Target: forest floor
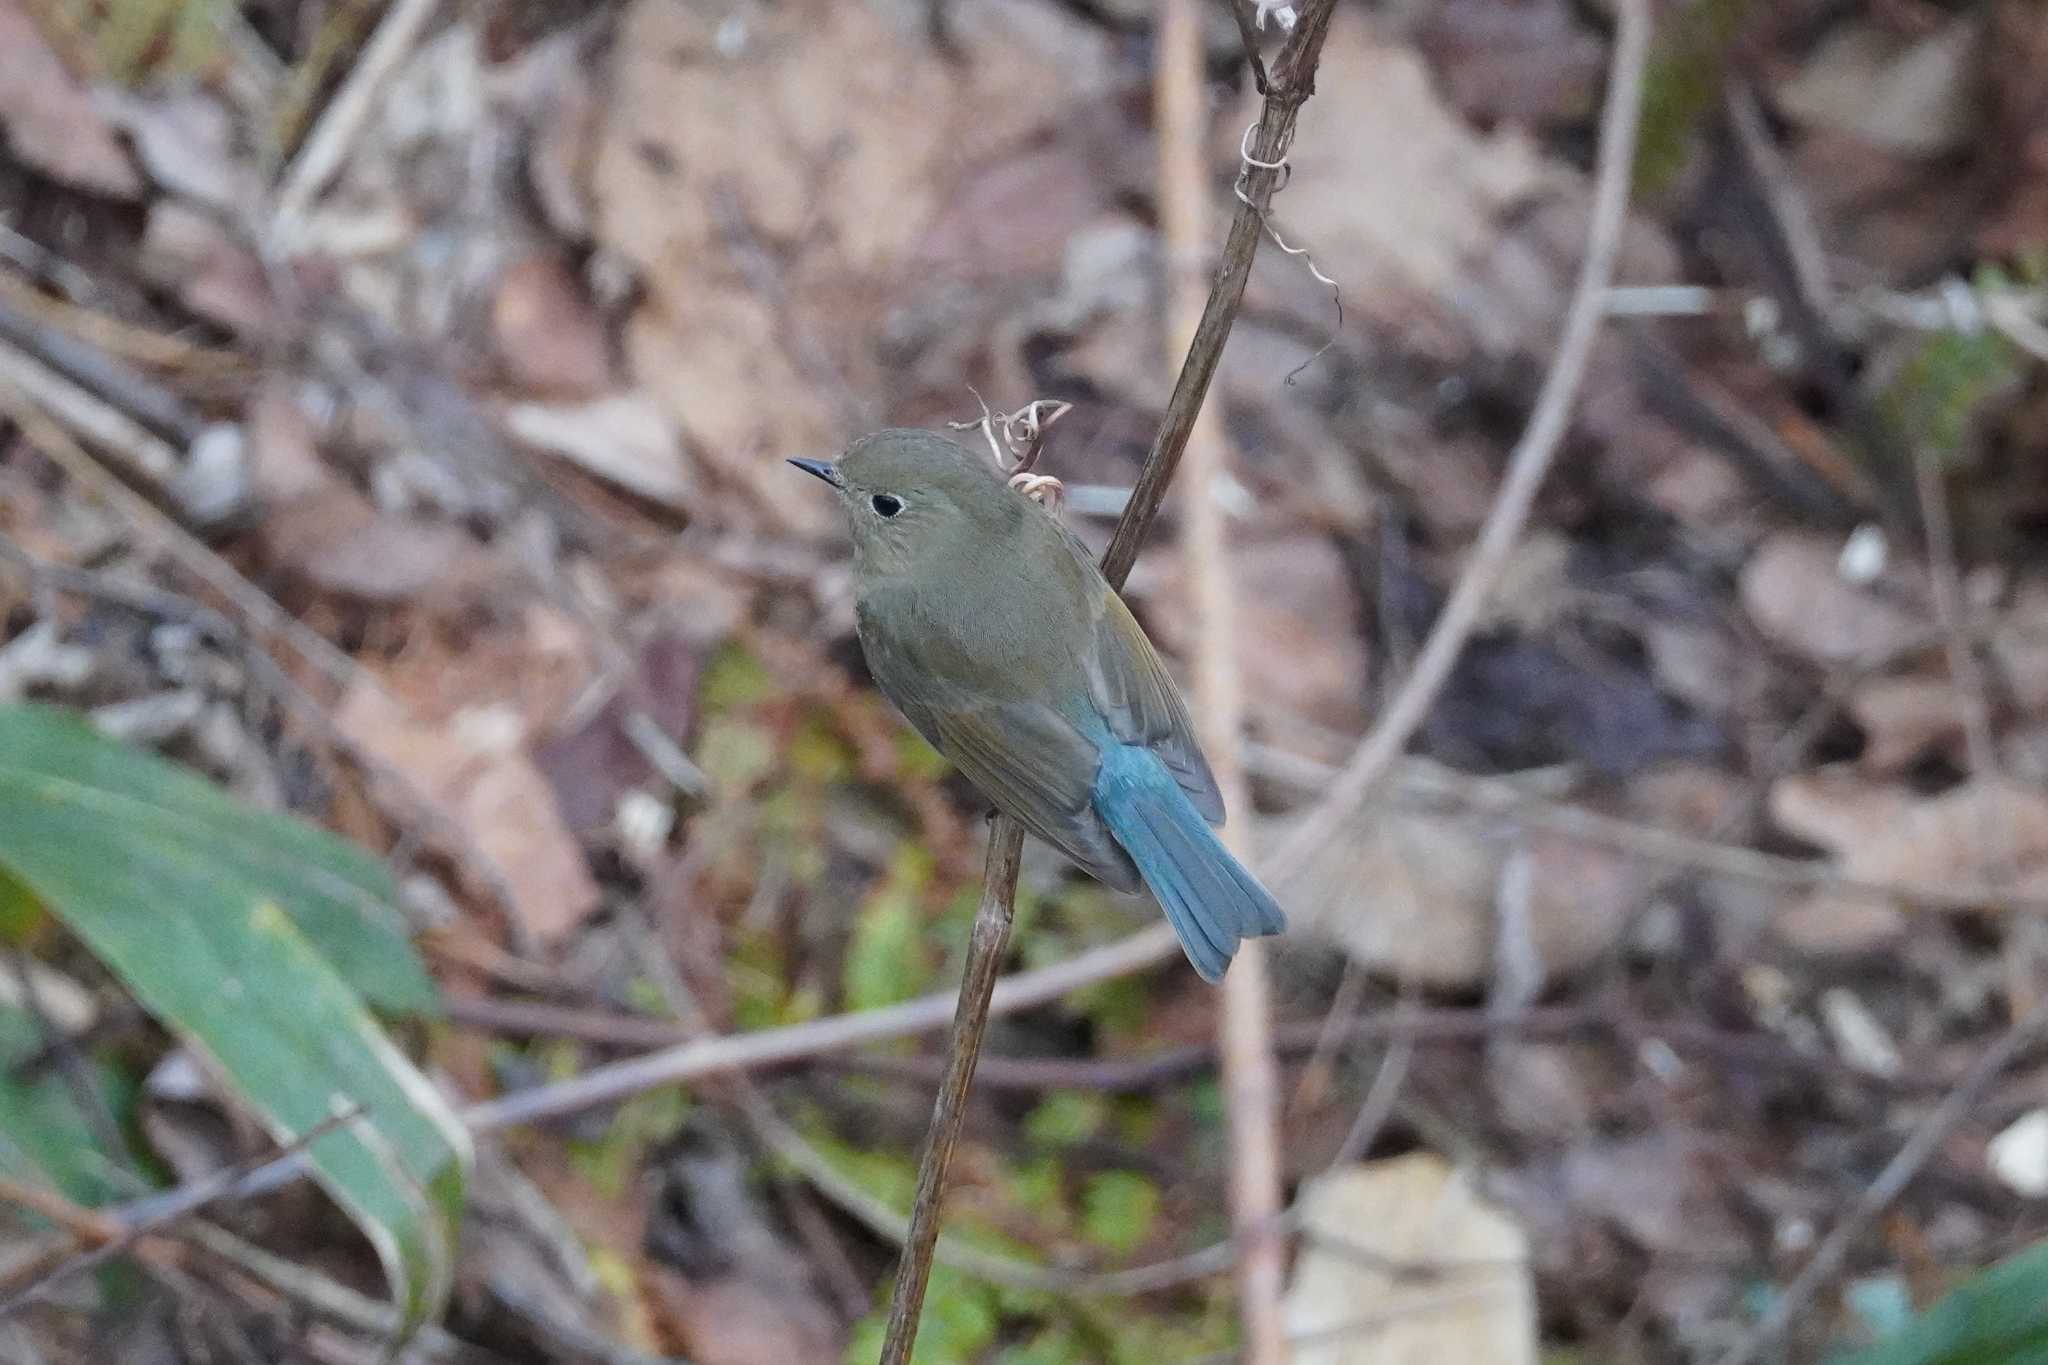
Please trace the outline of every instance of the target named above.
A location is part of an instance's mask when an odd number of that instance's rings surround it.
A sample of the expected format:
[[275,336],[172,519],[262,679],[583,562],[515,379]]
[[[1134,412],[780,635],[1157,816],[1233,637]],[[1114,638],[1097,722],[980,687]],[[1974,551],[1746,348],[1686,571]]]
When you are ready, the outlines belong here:
[[[1154,7],[1129,0],[360,3],[0,0],[0,702],[60,702],[263,808],[291,811],[389,857],[443,1004],[393,1034],[459,1104],[517,1099],[700,1036],[768,1039],[744,1059],[480,1131],[452,1296],[422,1359],[760,1364],[871,1360],[980,882],[985,806],[874,692],[860,660],[838,513],[784,458],[831,456],[867,429],[960,422],[1046,396],[1072,403],[1044,448],[1076,532],[1099,549],[1147,450],[1177,367],[1155,110]],[[1615,4],[1394,0],[1339,6],[1271,224],[1314,262],[1264,245],[1208,404],[1232,465],[1222,498],[1253,861],[1309,822],[1329,834],[1284,868],[1260,863],[1294,922],[1269,953],[1285,1197],[1298,1201],[1284,1307],[1302,1362],[1814,1360],[1882,1338],[1964,1278],[2048,1235],[2048,83],[2048,10],[2028,0],[1655,4],[1631,207],[1605,319],[1549,477],[1467,644],[1394,773],[1352,809],[1325,801],[1453,592],[1552,359],[1586,243]],[[1010,956],[1038,993],[995,1021],[959,1155],[947,1226],[983,1263],[937,1272],[918,1360],[1033,1365],[1237,1358],[1217,997],[1177,956],[1114,953],[1158,915],[1030,847]],[[376,1334],[323,1306],[323,1285],[383,1296],[376,1258],[339,1213],[303,1186],[212,1206],[204,1218],[299,1268],[282,1286],[191,1242],[0,1317],[0,1357],[36,1361],[376,1360]],[[15,1085],[50,1048],[87,1065],[155,1183],[187,1186],[273,1151],[221,1078],[52,916],[0,914],[0,1036]],[[1219,246],[1256,97],[1227,6],[1202,6],[1211,242]],[[1178,672],[1209,629],[1175,491],[1126,595]]]

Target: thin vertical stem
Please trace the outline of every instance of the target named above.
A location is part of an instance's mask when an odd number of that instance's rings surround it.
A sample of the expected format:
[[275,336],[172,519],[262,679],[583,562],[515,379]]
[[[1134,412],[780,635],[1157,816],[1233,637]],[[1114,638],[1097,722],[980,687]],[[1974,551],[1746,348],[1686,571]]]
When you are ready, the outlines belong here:
[[[1012,923],[1022,832],[1012,821],[1000,817],[991,832],[983,895],[976,915],[943,1078],[919,1167],[919,1180],[886,1328],[880,1365],[908,1365],[939,1228],[944,1181],[962,1120],[989,1013],[990,999]],[[1248,175],[1215,278],[1161,426],[1102,562],[1111,586],[1121,587],[1165,496],[1213,376],[1240,303],[1278,171],[1256,166]],[[1277,164],[1285,155],[1301,104],[1308,98],[1336,0],[1308,0],[1271,72],[1252,152],[1256,161]]]
[[[1222,1081],[1230,1142],[1228,1202],[1237,1251],[1235,1268],[1246,1365],[1284,1365],[1288,1350],[1281,1308],[1284,1274],[1278,1122],[1278,1083],[1271,1046],[1265,946],[1255,940],[1242,943],[1219,992]],[[1199,412],[1186,445],[1181,543],[1194,597],[1193,706],[1197,732],[1232,820],[1222,834],[1239,857],[1249,853],[1249,801],[1238,753],[1244,706],[1236,651],[1235,598],[1219,487],[1228,476],[1228,444],[1214,410]],[[1209,196],[1202,18],[1197,0],[1167,0],[1161,9],[1155,99],[1159,144],[1159,204],[1168,292],[1169,348],[1175,352],[1193,342],[1208,293],[1203,269],[1212,218]]]
[[933,1117],[919,1161],[919,1172],[904,1255],[892,1293],[887,1334],[880,1365],[908,1365],[938,1235],[944,1182],[967,1107],[968,1094],[990,1015],[989,1004],[1014,916],[1015,892],[1024,834],[1019,823],[1001,815],[991,829],[981,900],[972,926],[965,972],[948,1047],[946,1068],[935,1099]]

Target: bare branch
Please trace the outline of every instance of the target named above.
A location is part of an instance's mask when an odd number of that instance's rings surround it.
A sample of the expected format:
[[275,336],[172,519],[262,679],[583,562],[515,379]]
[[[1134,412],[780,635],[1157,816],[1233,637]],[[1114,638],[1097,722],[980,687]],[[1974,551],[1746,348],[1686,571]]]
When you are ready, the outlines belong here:
[[990,1015],[990,1000],[1011,926],[1024,832],[1020,824],[1006,816],[997,819],[990,835],[982,897],[973,924],[944,1075],[934,1103],[934,1115],[919,1161],[919,1175],[902,1257],[892,1295],[881,1365],[908,1365],[939,1231],[943,1186],[967,1106],[968,1093]]
[[298,1136],[273,1157],[244,1162],[149,1199],[146,1212],[125,1218],[117,1211],[95,1213],[89,1229],[80,1227],[91,1249],[56,1264],[0,1297],[0,1319],[6,1318],[31,1299],[56,1285],[136,1247],[143,1239],[166,1231],[170,1225],[238,1192],[244,1178],[260,1165],[273,1165],[277,1157],[294,1157],[322,1136],[361,1117],[362,1106],[352,1104]]
[[288,247],[320,192],[346,161],[351,147],[376,108],[376,98],[412,50],[437,9],[437,0],[398,0],[385,15],[343,83],[320,116],[279,185],[272,228],[274,245]]
[[[946,1076],[939,1092],[920,1170],[906,1248],[893,1293],[880,1365],[904,1365],[909,1360],[937,1237],[944,1177],[966,1108],[966,1098],[989,1015],[991,997],[1014,911],[1015,882],[1023,835],[1018,825],[1004,816],[991,832],[984,893],[974,923]],[[1247,281],[1265,210],[1277,179],[1274,169],[1253,167],[1223,250],[1222,263],[1198,323],[1161,427],[1103,559],[1103,571],[1113,587],[1123,584],[1170,484],[1218,364]],[[1303,9],[1270,75],[1256,142],[1257,161],[1282,161],[1292,138],[1299,107],[1313,91],[1313,77],[1334,8],[1334,0],[1312,0]],[[1167,944],[1172,942],[1171,930],[1161,926]]]
[[1174,474],[1216,369],[1245,286],[1266,210],[1280,174],[1270,166],[1283,160],[1292,141],[1300,105],[1314,93],[1314,74],[1334,8],[1334,0],[1304,5],[1295,28],[1273,67],[1253,144],[1252,165],[1223,250],[1221,265],[1169,402],[1168,410],[1103,559],[1103,571],[1113,586],[1122,586]]

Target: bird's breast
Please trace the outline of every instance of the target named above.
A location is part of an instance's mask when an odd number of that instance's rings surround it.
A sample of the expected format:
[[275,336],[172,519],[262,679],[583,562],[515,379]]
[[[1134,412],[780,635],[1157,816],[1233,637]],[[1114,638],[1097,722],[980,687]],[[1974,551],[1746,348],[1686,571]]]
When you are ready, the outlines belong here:
[[1081,676],[1081,647],[1093,632],[1076,605],[1065,601],[1054,585],[1034,582],[1012,573],[992,574],[984,567],[981,572],[868,584],[856,598],[857,624],[871,667],[886,689],[894,678],[913,673],[937,682],[956,685],[992,699],[1044,701],[1063,676]]

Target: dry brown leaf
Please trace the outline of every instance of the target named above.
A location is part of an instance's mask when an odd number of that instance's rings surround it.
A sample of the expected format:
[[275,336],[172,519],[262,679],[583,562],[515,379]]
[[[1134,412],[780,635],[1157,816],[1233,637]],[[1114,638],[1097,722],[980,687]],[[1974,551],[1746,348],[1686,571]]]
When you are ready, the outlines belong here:
[[994,160],[972,172],[935,211],[929,227],[917,243],[917,261],[951,280],[1000,280],[1028,274],[1054,275],[1067,263],[1073,233],[1112,206],[1114,185],[1107,183],[1100,167],[1081,161],[1074,146],[1062,142],[1021,155]]
[[262,200],[267,188],[252,159],[238,155],[234,118],[226,104],[203,92],[190,91],[150,98],[126,91],[108,91],[101,97],[101,106],[130,139],[150,180],[163,191],[227,214],[243,213]]
[[1511,862],[1520,881],[1512,890],[1526,901],[1527,946],[1540,979],[1578,969],[1612,944],[1640,890],[1623,857],[1606,850],[1540,833],[1520,839],[1475,821],[1369,804],[1343,836],[1296,868],[1275,875],[1276,889],[1298,929],[1322,935],[1368,968],[1433,987],[1466,988],[1486,983],[1493,974],[1499,899]]
[[2041,72],[2048,69],[2048,9],[2034,0],[2003,0],[1991,7],[1989,46],[2001,59],[1985,64],[1990,90],[1987,145],[1997,146],[2004,171],[2005,199],[1988,213],[1977,230],[1975,250],[1980,257],[2019,258],[2048,239],[2048,107],[2039,99]]
[[[488,605],[495,628],[444,631],[413,629],[404,648],[380,667],[382,683],[416,716],[440,719],[468,706],[505,705],[513,710],[525,735],[543,735],[587,693],[598,673],[598,650],[587,629],[561,609],[537,598],[525,597],[518,628],[508,628],[512,611],[520,604],[520,585],[510,582]],[[418,617],[393,614],[399,625],[419,626]]]
[[2048,860],[2048,794],[2018,784],[1984,779],[1926,798],[1902,787],[1876,785],[1837,774],[1818,773],[1789,777],[1774,784],[1771,794],[1772,817],[1798,836],[1834,850],[1842,859],[1844,873],[1861,880],[1910,882],[1925,885],[1987,880],[2007,848],[2021,872]]
[[695,471],[679,445],[675,426],[668,413],[643,392],[610,395],[589,402],[560,404],[518,403],[505,412],[505,428],[512,437],[564,457],[597,477],[664,506],[682,510],[689,508],[696,486]]
[[508,706],[475,706],[455,712],[443,725],[418,720],[378,685],[364,681],[349,689],[334,717],[342,733],[408,778],[449,817],[474,849],[496,869],[509,889],[520,924],[542,946],[559,941],[597,907],[600,894],[580,848],[563,823],[551,789],[526,752],[524,725]]
[[1767,539],[1751,556],[1740,574],[1739,595],[1753,622],[1775,644],[1815,662],[1832,665],[1866,663],[1884,660],[1928,635],[1932,614],[1893,595],[1845,581],[1838,567],[1840,545],[1822,537],[1796,532],[1780,532]]
[[144,184],[86,87],[72,75],[16,0],[0,0],[0,132],[15,155],[28,165],[61,182],[114,198],[139,198]]
[[1593,1131],[1596,1108],[1590,1081],[1595,1072],[1587,1063],[1583,1049],[1564,1044],[1509,1040],[1504,1038],[1489,1046],[1486,1073],[1489,1092],[1498,1112],[1512,1115],[1515,1130],[1525,1141],[1534,1138],[1562,1141],[1583,1137]]
[[[833,431],[824,397],[786,365],[774,312],[758,296],[736,290],[710,290],[694,304],[682,324],[647,304],[627,321],[624,344],[629,370],[643,382],[633,398],[671,431],[687,439],[689,452],[725,480],[751,493],[776,531],[816,536],[834,527],[840,516],[826,498],[790,496],[789,471],[778,451],[835,452],[844,442]],[[578,450],[573,456],[587,465],[589,456]],[[778,447],[777,430],[790,433]]]
[[1980,49],[1986,29],[1981,11],[1959,16],[1926,36],[1906,42],[1876,23],[1851,20],[1838,25],[1794,76],[1776,87],[1777,106],[1794,121],[1841,132],[1890,151],[1933,157],[1957,149],[1973,134],[1982,110]]
[[622,798],[635,789],[663,790],[652,762],[630,732],[630,716],[637,710],[656,723],[663,733],[680,742],[686,741],[694,725],[700,669],[714,644],[725,632],[682,631],[657,635],[637,650],[635,676],[622,680],[623,689],[570,730],[537,745],[536,762],[551,782],[566,823],[581,835],[611,826]]
[[1960,756],[1964,738],[1959,692],[1945,679],[1922,677],[1878,678],[1858,687],[1847,700],[1848,711],[1865,734],[1867,743],[1858,761],[1862,768],[1875,775],[1898,775],[1931,753]]
[[497,573],[491,556],[460,529],[450,524],[381,512],[350,487],[335,481],[269,512],[259,530],[273,562],[279,569],[299,575],[316,588],[365,602],[396,604],[431,591],[455,592],[484,583]]
[[216,217],[196,207],[168,197],[159,199],[150,210],[140,251],[141,268],[153,280],[176,291],[178,298],[192,311],[241,335],[260,337],[274,330],[278,320],[276,302],[265,267],[254,251],[236,237]]
[[563,240],[579,243],[589,240],[592,218],[588,185],[597,146],[602,108],[594,80],[592,31],[570,28],[538,40],[491,74],[500,98],[524,111],[529,137],[525,168],[527,182],[547,224]]
[[1624,855],[1554,834],[1530,832],[1520,845],[1526,858],[1534,947],[1547,981],[1590,962],[1615,942],[1643,893],[1643,879]]
[[1698,1136],[1674,1128],[1650,1136],[1574,1144],[1564,1155],[1559,1173],[1563,1196],[1574,1214],[1595,1216],[1621,1229],[1641,1247],[1655,1254],[1685,1255],[1704,1260],[1720,1257],[1733,1259],[1748,1253],[1748,1244],[1724,1207],[1724,1188],[1715,1180]]
[[1275,891],[1289,909],[1292,929],[1331,940],[1364,966],[1432,985],[1470,986],[1487,980],[1491,961],[1493,899],[1505,853],[1502,841],[1490,840],[1472,826],[1439,816],[1369,806],[1347,834],[1297,868],[1276,873]]
[[[672,0],[637,0],[620,23],[593,181],[596,239],[640,272],[647,299],[626,334],[632,371],[700,451],[739,478],[783,529],[818,531],[829,525],[822,500],[791,497],[786,482],[742,474],[796,451],[830,452],[843,442],[848,395],[873,392],[873,342],[887,298],[952,185],[1060,114],[1065,100],[1094,90],[1106,77],[1077,45],[1086,28],[1034,6],[991,4],[962,17],[960,61],[938,55],[908,13],[815,0],[729,15]],[[751,281],[765,272],[779,283],[767,292]]]
[[[1419,1152],[1334,1172],[1314,1180],[1302,1199],[1307,1245],[1296,1264],[1284,1307],[1289,1334],[1298,1338],[1295,1365],[1403,1365],[1407,1362],[1485,1361],[1493,1365],[1534,1365],[1538,1358],[1536,1304],[1526,1236],[1517,1224],[1478,1197],[1468,1176],[1432,1153]],[[1393,1273],[1394,1266],[1445,1267],[1443,1276]]]
[[1754,822],[1749,816],[1750,790],[1746,779],[1713,764],[1672,762],[1639,773],[1629,781],[1623,807],[1651,825],[1706,837],[1748,838]]
[[435,587],[444,587],[467,566],[471,574],[480,567],[481,554],[463,531],[442,522],[380,514],[352,529],[348,534],[305,549],[299,565],[309,580],[325,588],[367,601],[401,602]]
[[1892,278],[1926,267],[1956,242],[1954,206],[1968,184],[1971,160],[1963,156],[1923,159],[1884,149],[1850,134],[1815,125],[1789,147],[1788,178],[1810,199],[1831,259],[1850,263],[1873,278]]
[[1642,493],[1647,500],[1686,525],[1726,524],[1752,503],[1753,495],[1741,472],[1719,453],[1688,442],[1670,439],[1670,428],[1660,423],[1649,428],[1649,436],[1661,445],[1682,447],[1681,453],[1658,466],[1649,476]]
[[1509,553],[1496,589],[1483,609],[1473,633],[1481,635],[1498,628],[1514,628],[1528,635],[1554,631],[1583,595],[1572,579],[1571,563],[1575,548],[1573,540],[1559,532],[1539,528],[1523,536]]
[[[723,230],[716,195],[729,192],[754,228],[773,241],[798,241],[808,229],[834,239],[847,269],[865,271],[890,266],[919,234],[938,201],[941,183],[977,167],[985,155],[1047,118],[1078,73],[1061,73],[1029,34],[999,49],[991,42],[968,49],[963,67],[950,66],[914,27],[897,27],[877,8],[808,0],[751,16],[736,52],[722,16],[671,0],[639,0],[625,16],[616,46],[620,56],[596,174],[600,235],[649,274],[649,287],[669,302],[712,272],[694,250],[718,245]],[[830,195],[820,195],[819,173],[829,174]]]
[[272,378],[250,398],[245,413],[252,486],[258,499],[274,507],[319,491],[337,481],[319,456],[317,437],[312,420],[284,381]]
[[1896,942],[1905,930],[1905,918],[1897,906],[1880,901],[1841,896],[1814,897],[1799,903],[1773,918],[1770,928],[1780,939],[1808,953],[1858,954],[1876,951]]
[[1646,622],[1642,637],[1652,664],[1651,672],[1660,686],[1707,717],[1730,721],[1757,712],[1766,689],[1772,682],[1768,660],[1719,621],[1658,616]]
[[[1790,776],[1772,785],[1770,815],[1791,834],[1834,852],[1841,875],[1860,881],[1939,887],[1996,882],[2002,867],[2011,867],[2013,894],[2035,896],[2048,892],[2048,794],[2016,783],[1984,778],[1928,798],[1901,786],[1885,785],[1833,772]],[[1782,917],[1777,927],[1786,936],[1810,948],[1849,951],[1874,947],[1904,927],[1899,901],[1820,890]]]
[[491,314],[493,340],[499,357],[514,382],[526,389],[561,397],[590,398],[610,386],[610,359],[602,324],[595,308],[570,271],[552,254],[534,253],[511,264],[498,279]]

